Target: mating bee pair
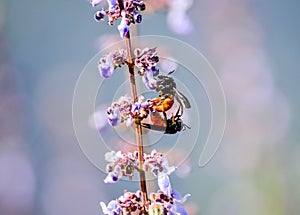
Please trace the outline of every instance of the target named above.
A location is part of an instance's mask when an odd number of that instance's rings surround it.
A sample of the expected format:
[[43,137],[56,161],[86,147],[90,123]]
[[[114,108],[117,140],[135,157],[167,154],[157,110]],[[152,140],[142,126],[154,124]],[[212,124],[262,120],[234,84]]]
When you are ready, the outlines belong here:
[[[141,123],[141,126],[145,128],[158,131],[162,131],[166,134],[174,134],[183,130],[190,127],[183,123],[181,117],[183,114],[183,106],[187,109],[191,107],[189,100],[179,91],[177,90],[175,80],[170,76],[175,70],[174,70],[165,75],[161,75],[157,76],[156,81],[157,79],[157,84],[156,91],[160,93],[159,97],[152,100],[153,104],[153,109],[157,112],[151,113],[151,120],[153,124]],[[168,119],[166,112],[173,106],[174,102],[174,97],[180,105],[175,115],[172,112],[172,117]],[[164,119],[161,118],[158,112],[162,112]]]

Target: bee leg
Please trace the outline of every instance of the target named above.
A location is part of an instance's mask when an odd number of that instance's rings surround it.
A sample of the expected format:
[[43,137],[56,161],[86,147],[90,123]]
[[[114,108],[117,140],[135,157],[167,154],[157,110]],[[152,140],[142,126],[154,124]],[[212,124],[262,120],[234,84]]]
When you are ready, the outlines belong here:
[[183,114],[183,107],[182,103],[179,103],[179,107],[176,113],[175,117],[181,117]]
[[167,116],[165,110],[163,113],[166,123],[167,121]]

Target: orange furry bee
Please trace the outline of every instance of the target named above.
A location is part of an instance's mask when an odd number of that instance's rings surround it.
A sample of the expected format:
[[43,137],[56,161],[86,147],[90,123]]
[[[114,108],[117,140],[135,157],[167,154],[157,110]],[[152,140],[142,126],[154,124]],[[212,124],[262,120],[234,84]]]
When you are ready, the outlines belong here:
[[165,95],[162,95],[157,98],[151,100],[153,103],[153,109],[159,112],[165,112],[170,109],[173,105],[174,104],[174,100],[172,96],[173,95],[167,94],[163,94]]

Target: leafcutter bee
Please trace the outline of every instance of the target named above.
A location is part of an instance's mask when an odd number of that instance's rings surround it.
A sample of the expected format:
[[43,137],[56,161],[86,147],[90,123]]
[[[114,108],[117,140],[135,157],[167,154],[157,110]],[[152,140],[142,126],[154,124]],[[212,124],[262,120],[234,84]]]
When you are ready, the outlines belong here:
[[175,81],[174,80],[170,75],[176,70],[174,70],[165,75],[160,75],[156,77],[157,82],[156,91],[160,93],[162,95],[169,94],[176,98],[182,108],[183,107],[183,103],[186,109],[187,107],[187,109],[191,107],[189,100],[179,91],[177,90]]
[[[182,108],[180,105],[174,117],[174,113],[168,120],[166,113],[164,112],[163,111],[164,119],[161,118],[160,114],[157,112],[151,113],[155,115],[153,116],[151,116],[151,121],[155,124],[141,123],[141,125],[142,127],[153,130],[157,131],[161,131],[165,133],[166,134],[175,134],[178,132],[185,130],[186,128],[190,129],[190,127],[183,123],[181,117],[183,113]],[[161,120],[159,120],[155,117],[159,117]],[[162,124],[162,119],[163,121],[163,123]]]

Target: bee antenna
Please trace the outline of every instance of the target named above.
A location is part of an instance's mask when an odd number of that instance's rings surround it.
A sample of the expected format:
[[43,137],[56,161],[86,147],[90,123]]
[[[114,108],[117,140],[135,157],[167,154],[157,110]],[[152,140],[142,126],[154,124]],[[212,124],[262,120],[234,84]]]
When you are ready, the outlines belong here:
[[185,124],[183,124],[184,129],[189,128],[187,129],[191,129],[191,127]]
[[167,74],[170,75],[175,72],[175,69],[171,71]]

